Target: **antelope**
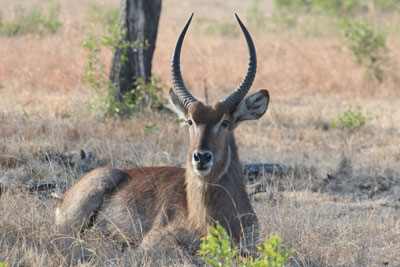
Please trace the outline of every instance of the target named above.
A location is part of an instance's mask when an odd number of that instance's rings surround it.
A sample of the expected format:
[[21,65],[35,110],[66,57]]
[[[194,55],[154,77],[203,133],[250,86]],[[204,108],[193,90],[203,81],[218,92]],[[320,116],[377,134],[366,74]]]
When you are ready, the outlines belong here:
[[173,89],[169,91],[170,99],[178,114],[187,123],[190,141],[186,161],[186,169],[172,166],[135,168],[124,170],[106,167],[97,168],[84,176],[64,193],[56,203],[55,218],[56,224],[63,227],[82,230],[94,225],[112,237],[122,241],[145,249],[152,248],[161,244],[176,244],[186,248],[199,245],[199,238],[207,234],[207,227],[215,225],[217,221],[226,229],[235,243],[246,249],[252,249],[257,242],[259,234],[259,223],[255,212],[252,207],[245,189],[243,173],[233,131],[244,120],[257,120],[265,113],[269,102],[269,92],[263,89],[246,97],[255,77],[257,65],[256,52],[251,36],[237,15],[235,15],[247,42],[249,57],[247,72],[239,87],[227,97],[211,106],[207,106],[193,96],[185,86],[180,69],[180,56],[182,44],[187,30],[192,20],[193,13],[178,37],[173,53],[172,68]]

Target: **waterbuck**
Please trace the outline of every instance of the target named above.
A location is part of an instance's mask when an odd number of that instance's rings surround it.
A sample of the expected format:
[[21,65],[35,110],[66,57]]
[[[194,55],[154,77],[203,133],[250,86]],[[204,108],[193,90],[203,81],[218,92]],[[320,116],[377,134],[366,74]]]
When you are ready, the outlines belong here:
[[64,227],[81,230],[94,224],[104,232],[129,244],[134,244],[146,249],[162,244],[178,244],[186,248],[198,245],[198,239],[206,234],[207,227],[218,222],[227,230],[235,243],[246,249],[251,249],[257,241],[259,226],[257,217],[250,203],[244,184],[244,176],[238,154],[233,131],[242,121],[259,119],[266,111],[269,100],[268,90],[261,90],[245,98],[255,77],[257,64],[255,48],[251,36],[236,14],[236,17],[246,39],[249,53],[249,62],[247,72],[239,87],[225,99],[211,106],[206,106],[192,95],[185,86],[180,69],[180,53],[185,34],[193,17],[193,13],[179,36],[174,50],[172,62],[172,76],[174,89],[169,92],[170,98],[179,116],[186,120],[190,137],[190,143],[187,155],[186,169],[175,167],[152,167],[123,170],[112,168],[98,168],[87,174],[71,187],[57,202],[55,219],[57,224]]

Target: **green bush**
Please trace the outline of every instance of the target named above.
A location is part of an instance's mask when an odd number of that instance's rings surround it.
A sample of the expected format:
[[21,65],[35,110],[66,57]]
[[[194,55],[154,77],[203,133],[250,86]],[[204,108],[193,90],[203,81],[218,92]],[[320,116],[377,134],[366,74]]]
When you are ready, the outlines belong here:
[[309,13],[327,14],[341,17],[344,16],[352,15],[356,13],[361,13],[371,11],[371,3],[375,5],[380,11],[389,12],[394,12],[399,11],[400,5],[400,1],[396,0],[374,0],[370,1],[360,0],[274,0],[275,6],[281,9],[286,9],[294,11],[299,11]]
[[294,249],[291,249],[288,253],[285,248],[281,248],[281,240],[278,234],[271,236],[269,240],[265,240],[263,247],[258,246],[259,256],[257,257],[251,257],[245,258],[238,255],[238,250],[237,246],[233,247],[232,246],[229,236],[224,228],[217,222],[216,228],[210,226],[207,236],[202,238],[202,242],[198,251],[197,254],[201,256],[205,262],[212,266],[228,266],[257,267],[275,267],[284,266],[288,261],[290,257],[294,254]]
[[0,15],[0,33],[7,36],[13,36],[27,34],[39,34],[37,35],[53,34],[63,25],[58,19],[61,7],[59,3],[52,3],[49,8],[47,16],[40,11],[35,9],[28,12],[22,8],[17,8],[15,11],[15,20],[8,22],[3,22]]
[[207,34],[219,34],[223,36],[234,37],[235,37],[239,36],[240,32],[237,25],[234,21],[227,21],[221,20],[211,19],[204,17],[198,17],[198,30]]
[[[129,91],[122,96],[122,101],[116,101],[113,94],[106,94],[99,97],[100,102],[95,103],[92,107],[103,110],[105,118],[106,117],[118,116],[123,117],[129,117],[148,108],[152,107],[156,107],[155,111],[160,109],[156,109],[167,102],[163,99],[163,93],[160,81],[156,78],[152,77],[149,82],[145,83],[142,78],[138,77],[135,82],[135,88]],[[149,104],[146,106],[143,104],[145,103]],[[112,92],[115,90],[109,90]]]
[[253,0],[252,5],[249,9],[246,10],[246,18],[250,29],[254,31],[260,31],[266,29],[266,25],[267,19],[263,11],[259,8],[260,0]]
[[218,27],[219,27],[219,31],[222,36],[226,36],[235,37],[239,36],[239,32],[237,26],[237,24],[231,21],[220,21]]
[[281,25],[289,29],[295,29],[308,36],[322,36],[338,32],[338,18],[347,17],[356,13],[364,10],[360,0],[331,0],[327,1],[323,0],[274,0],[275,8],[272,18],[272,22],[276,22],[279,30],[279,26]]
[[362,8],[362,2],[359,0],[328,0],[330,1],[322,0],[274,0],[275,6],[282,9],[282,8],[294,11],[299,11],[309,13],[325,14],[338,16],[349,15]]
[[95,34],[93,28],[81,45],[88,50],[87,58],[87,62],[84,69],[84,82],[90,86],[96,93],[96,98],[90,105],[91,110],[99,110],[104,118],[115,116],[125,117],[129,117],[138,112],[143,111],[149,106],[154,107],[159,107],[166,103],[159,80],[153,77],[147,83],[140,77],[136,77],[135,84],[132,85],[132,89],[122,96],[122,101],[117,101],[115,97],[117,90],[117,86],[110,81],[105,70],[105,65],[99,58],[102,49],[109,49],[113,51],[118,48],[123,51],[121,59],[123,65],[127,60],[126,54],[130,48],[135,51],[138,49],[145,49],[149,46],[147,42],[142,43],[138,41],[132,42],[125,40],[126,33],[126,29],[120,29],[118,21],[110,10],[102,14],[110,14],[101,17],[105,18],[105,31],[100,34]]
[[293,12],[293,11],[300,12],[309,12],[310,10],[310,5],[311,5],[310,1],[304,0],[274,0],[274,4],[277,9],[282,10]]
[[395,13],[400,11],[400,1],[396,0],[309,0],[274,0],[275,9],[272,18],[272,22],[276,22],[278,26],[281,25],[303,31],[307,35],[324,35],[328,33],[333,34],[339,33],[341,20],[345,18],[350,19],[356,17],[365,17],[363,18],[373,17],[377,19],[377,24],[381,24],[385,27],[397,30],[396,26],[389,23],[385,20],[384,16],[377,16],[377,12],[388,12]]
[[293,247],[288,253],[285,248],[281,248],[281,239],[277,232],[275,235],[271,236],[269,240],[265,240],[263,247],[258,247],[259,253],[260,251],[260,256],[255,258],[252,257],[248,258],[240,258],[243,264],[239,264],[242,266],[261,267],[274,267],[285,266],[289,259],[294,253]]
[[94,22],[99,23],[108,27],[116,25],[118,25],[119,19],[119,9],[117,8],[111,8],[96,4],[94,4],[90,6],[90,10],[91,18]]
[[397,11],[398,13],[400,6],[400,1],[396,0],[374,0],[375,3],[378,8],[383,11]]
[[337,16],[348,15],[352,14],[356,11],[361,9],[361,2],[358,0],[331,0],[327,1],[323,0],[312,0],[313,11],[319,13],[324,13]]
[[290,29],[296,27],[298,23],[297,18],[298,17],[291,12],[285,11],[281,10],[283,11],[278,12],[272,17],[273,21],[285,26],[285,27]]
[[340,116],[338,116],[338,119],[332,122],[331,126],[349,134],[350,134],[361,128],[368,121],[372,119],[371,114],[367,111],[365,115],[364,115],[360,112],[357,113],[351,110],[351,108],[347,108],[344,113]]
[[235,262],[235,258],[237,254],[237,247],[232,248],[231,242],[229,236],[224,228],[217,222],[216,228],[212,227],[209,228],[207,236],[202,238],[202,242],[200,246],[200,250],[197,251],[198,255],[202,256],[203,260],[212,266],[232,266]]
[[346,19],[341,22],[342,35],[344,36],[347,45],[355,57],[355,61],[367,69],[366,73],[368,77],[374,78],[380,81],[384,78],[384,66],[387,61],[387,56],[389,51],[386,45],[386,33],[376,33],[371,23],[367,22],[363,23]]

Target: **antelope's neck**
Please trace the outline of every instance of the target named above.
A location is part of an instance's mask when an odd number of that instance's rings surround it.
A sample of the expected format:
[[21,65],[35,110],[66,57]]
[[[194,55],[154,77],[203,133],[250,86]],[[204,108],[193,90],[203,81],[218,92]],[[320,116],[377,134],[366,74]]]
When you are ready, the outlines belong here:
[[222,224],[229,224],[235,220],[233,217],[237,217],[239,199],[246,194],[244,187],[243,174],[241,163],[240,163],[236,146],[233,139],[230,143],[231,156],[230,163],[225,172],[217,182],[213,184],[207,183],[205,184],[200,182],[199,177],[189,168],[187,168],[186,180],[187,186],[188,215],[191,226],[200,231],[204,231],[208,226],[214,222],[218,221]]

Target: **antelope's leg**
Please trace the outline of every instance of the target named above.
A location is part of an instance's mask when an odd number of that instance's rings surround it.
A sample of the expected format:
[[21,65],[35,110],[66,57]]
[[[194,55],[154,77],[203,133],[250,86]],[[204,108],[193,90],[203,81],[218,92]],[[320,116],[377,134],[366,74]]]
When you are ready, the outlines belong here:
[[156,251],[163,250],[168,251],[171,249],[175,250],[181,248],[182,248],[189,254],[194,254],[198,248],[200,244],[200,236],[196,233],[191,230],[182,228],[169,227],[162,229],[157,227],[153,227],[144,237],[139,247],[144,250],[149,250]]

